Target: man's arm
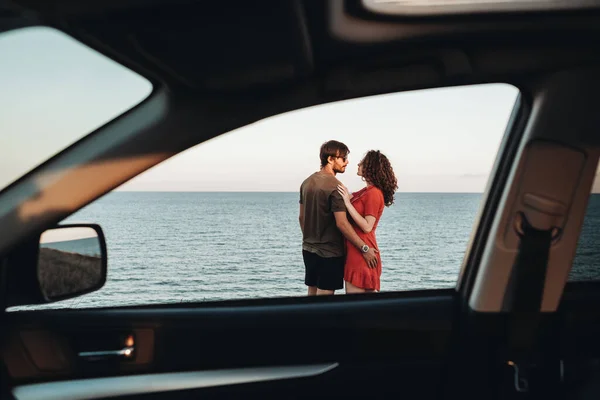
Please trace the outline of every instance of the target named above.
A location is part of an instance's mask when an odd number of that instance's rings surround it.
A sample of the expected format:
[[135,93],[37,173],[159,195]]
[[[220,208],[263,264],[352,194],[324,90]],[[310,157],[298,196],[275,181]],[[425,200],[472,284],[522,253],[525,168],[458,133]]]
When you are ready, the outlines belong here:
[[347,218],[346,211],[342,212],[334,212],[335,219],[336,221],[336,225],[342,233],[353,245],[359,249],[366,244],[355,232]]
[[[366,244],[356,233],[349,222],[345,211],[341,211],[333,213],[336,221],[336,225],[343,235],[356,247],[360,249]],[[376,255],[377,249],[370,248],[367,253],[361,253],[367,262],[369,267],[374,268],[377,264],[378,261]]]
[[302,183],[299,190],[299,221],[300,227],[303,235],[304,237],[304,216],[305,214],[304,209],[303,188],[304,183]]
[[304,219],[304,205],[302,204],[300,204],[299,211],[299,222],[302,233],[304,234],[304,229],[303,225]]

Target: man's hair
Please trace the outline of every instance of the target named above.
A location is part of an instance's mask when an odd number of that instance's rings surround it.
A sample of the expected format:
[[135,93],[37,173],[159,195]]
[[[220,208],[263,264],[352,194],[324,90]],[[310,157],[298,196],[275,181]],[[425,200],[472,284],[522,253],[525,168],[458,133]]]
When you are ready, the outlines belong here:
[[328,163],[328,157],[343,157],[347,156],[350,152],[348,148],[344,143],[335,140],[331,140],[322,144],[320,149],[320,153],[321,167],[325,167]]

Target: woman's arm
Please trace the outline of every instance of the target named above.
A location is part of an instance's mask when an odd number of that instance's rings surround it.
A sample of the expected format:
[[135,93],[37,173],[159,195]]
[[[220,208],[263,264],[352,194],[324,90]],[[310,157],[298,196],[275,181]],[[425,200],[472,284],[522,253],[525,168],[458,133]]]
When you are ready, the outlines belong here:
[[376,221],[376,219],[374,216],[368,215],[364,217],[359,213],[351,203],[351,196],[348,190],[343,185],[338,185],[337,189],[340,194],[343,198],[347,209],[351,217],[358,226],[363,232],[367,233],[371,232]]

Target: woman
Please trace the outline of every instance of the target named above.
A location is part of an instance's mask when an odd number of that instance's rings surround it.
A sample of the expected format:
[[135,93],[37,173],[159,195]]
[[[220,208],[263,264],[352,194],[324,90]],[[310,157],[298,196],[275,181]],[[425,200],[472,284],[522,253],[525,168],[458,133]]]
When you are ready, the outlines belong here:
[[[355,231],[368,246],[378,249],[375,232],[384,208],[393,204],[395,191],[398,189],[397,180],[388,158],[379,151],[370,150],[358,164],[358,174],[366,183],[366,187],[354,193],[350,194],[344,186],[338,184],[338,190],[344,200]],[[346,241],[347,257],[346,257],[344,277],[347,294],[352,293],[376,292],[380,290],[380,278],[382,270],[380,254],[377,252],[378,262],[375,268],[370,268],[357,248]]]

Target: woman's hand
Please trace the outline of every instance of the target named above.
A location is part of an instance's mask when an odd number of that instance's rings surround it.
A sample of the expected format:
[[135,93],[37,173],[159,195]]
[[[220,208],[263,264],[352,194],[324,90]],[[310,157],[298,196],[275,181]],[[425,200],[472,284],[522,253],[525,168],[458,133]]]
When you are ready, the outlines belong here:
[[350,203],[352,196],[346,187],[340,184],[337,187],[338,192],[339,192],[343,199],[346,204]]

